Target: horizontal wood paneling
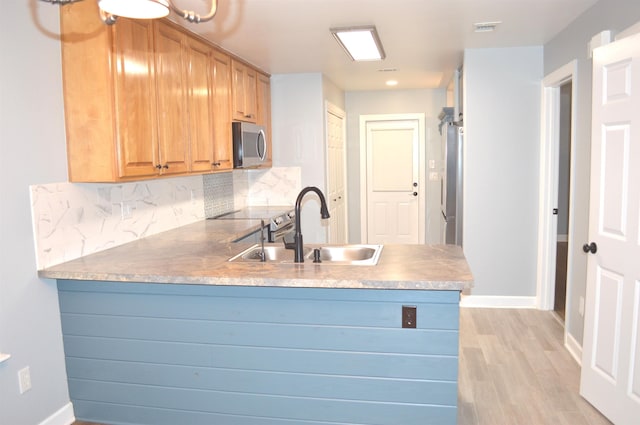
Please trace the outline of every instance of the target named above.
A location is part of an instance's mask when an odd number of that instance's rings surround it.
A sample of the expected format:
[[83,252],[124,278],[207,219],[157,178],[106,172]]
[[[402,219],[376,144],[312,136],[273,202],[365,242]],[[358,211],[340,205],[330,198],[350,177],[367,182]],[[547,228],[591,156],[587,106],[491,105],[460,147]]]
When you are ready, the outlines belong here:
[[75,357],[84,358],[111,359],[125,362],[171,364],[200,367],[212,367],[282,372],[326,374],[390,378],[456,381],[458,360],[457,356],[435,356],[377,353],[281,349],[258,347],[226,346],[214,346],[206,344],[191,344],[106,338],[98,337],[64,336],[65,353],[69,364]]
[[[423,425],[426,419],[436,417],[441,421],[437,424],[455,423],[455,407],[424,404],[373,402],[332,398],[330,394],[322,398],[287,397],[246,393],[216,392],[170,387],[146,386],[94,381],[79,381],[71,379],[69,383],[69,389],[72,394],[83,393],[83,399],[121,404],[141,405],[158,408],[271,418],[284,418],[292,420],[323,420],[329,422],[336,422],[390,425]],[[453,422],[444,421],[453,414]]]
[[[103,314],[133,317],[143,317],[221,321],[302,324],[344,325],[349,322],[352,326],[375,327],[399,327],[401,307],[386,300],[380,301],[369,301],[313,300],[315,308],[310,310],[306,304],[299,299],[279,299],[277,304],[265,304],[263,299],[244,297],[217,297],[193,296],[189,302],[190,308],[186,311],[180,304],[161,302],[167,295],[155,294],[131,294],[124,298],[122,294],[106,293],[101,295],[100,299],[87,300],[83,293],[69,293],[61,302],[61,308],[68,313],[99,315]],[[414,300],[410,304],[416,306],[419,312],[418,329],[453,330],[458,328],[458,312],[448,304],[418,302]]]
[[[186,424],[191,425],[360,425],[379,424],[383,422],[352,422],[317,420],[290,419],[279,417],[272,418],[193,411],[181,411],[162,408],[155,408],[79,400],[74,402],[74,411],[77,417],[95,417],[98,422],[115,424],[166,425]],[[445,408],[425,416],[419,425],[432,425],[455,424],[455,417],[452,418],[453,408]],[[394,425],[410,425],[415,422],[395,422]]]
[[99,281],[58,280],[58,290],[63,291],[94,292],[102,293],[153,294],[189,296],[228,297],[254,298],[266,299],[268,298],[310,300],[354,300],[361,301],[408,302],[412,301],[417,302],[459,304],[460,298],[459,291],[386,290],[356,289],[304,288],[270,287],[238,286],[222,286],[183,284],[178,283],[168,284]]
[[362,327],[353,327],[349,324],[341,326],[335,325],[310,325],[232,322],[214,322],[198,320],[148,318],[100,315],[85,315],[62,313],[62,325],[67,335],[86,336],[98,335],[109,338],[120,338],[159,341],[282,348],[394,353],[457,355],[458,331],[402,329]]
[[[249,424],[304,423],[399,424],[456,423],[458,332],[458,292],[227,287],[62,281],[58,283],[70,394],[79,418],[91,421],[158,424],[169,423]],[[401,329],[401,305],[416,305],[418,313],[418,329]],[[116,419],[125,412],[139,418],[129,421]],[[180,419],[172,422],[158,417]]]
[[332,398],[368,401],[381,401],[401,403],[422,403],[428,400],[431,404],[446,405],[457,397],[456,381],[430,381],[411,379],[396,379],[327,374],[278,372],[259,370],[212,368],[143,363],[145,364],[89,359],[74,359],[68,363],[67,372],[70,379],[89,380],[168,387],[189,388],[200,390],[221,391],[310,398],[322,398],[330,394]]

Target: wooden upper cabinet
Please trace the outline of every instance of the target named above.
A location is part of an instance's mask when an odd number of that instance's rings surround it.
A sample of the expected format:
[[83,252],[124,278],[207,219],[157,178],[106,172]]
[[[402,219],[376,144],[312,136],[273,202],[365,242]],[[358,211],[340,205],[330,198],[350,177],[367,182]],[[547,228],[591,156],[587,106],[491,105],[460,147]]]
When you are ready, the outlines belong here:
[[214,155],[214,123],[213,84],[212,59],[213,49],[205,43],[193,38],[187,38],[186,47],[188,94],[189,124],[190,150],[190,171],[195,172],[207,172],[212,171]]
[[270,76],[262,73],[257,73],[257,94],[256,98],[257,104],[257,124],[265,126],[266,130],[267,156],[264,166],[269,168],[272,164],[272,147],[271,114],[271,101]]
[[260,123],[270,128],[270,108],[268,76],[258,73],[254,68],[233,59],[204,40],[168,20],[133,20],[120,17],[115,25],[105,25],[99,18],[97,1],[73,2],[60,9],[63,77],[69,180],[73,182],[112,182],[145,179],[166,175],[180,175],[233,169],[231,130],[231,122],[235,119]]
[[153,176],[157,174],[156,165],[157,152],[155,86],[153,78],[155,64],[153,52],[153,29],[150,21],[119,19],[117,26],[106,26],[98,17],[97,2],[77,2],[60,9],[62,44],[63,85],[69,178],[73,182],[106,182]]
[[231,102],[231,58],[227,55],[221,52],[213,51],[211,60],[213,84],[212,90],[213,106],[213,169],[219,171],[228,170],[233,169],[231,123],[232,123],[230,106]]
[[155,26],[155,47],[158,133],[159,155],[159,163],[163,174],[186,173],[189,169],[189,131],[188,99],[185,50],[186,37],[183,33],[167,22],[158,21]]
[[120,19],[118,27],[113,26],[113,52],[115,68],[115,105],[116,133],[115,142],[118,153],[117,163],[118,167],[118,177],[128,177],[151,176],[157,174],[156,166],[158,155],[157,149],[156,101],[154,82],[154,57],[152,53],[153,41],[150,21]]
[[249,67],[243,63],[232,59],[232,93],[233,107],[232,118],[236,120],[256,123],[257,119],[256,88],[257,90],[257,73],[255,69]]

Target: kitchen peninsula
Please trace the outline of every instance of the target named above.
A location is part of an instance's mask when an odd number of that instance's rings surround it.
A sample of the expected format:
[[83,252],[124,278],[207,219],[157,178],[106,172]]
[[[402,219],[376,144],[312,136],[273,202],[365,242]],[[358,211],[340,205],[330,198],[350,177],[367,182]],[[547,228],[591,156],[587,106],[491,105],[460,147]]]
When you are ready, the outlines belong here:
[[[377,266],[353,266],[322,264],[235,263],[226,261],[251,244],[229,242],[259,228],[259,221],[236,222],[205,220],[39,271],[41,277],[57,279],[70,395],[77,419],[106,423],[139,424],[336,424],[456,424],[457,406],[459,291],[472,286],[472,276],[459,246],[385,245]],[[414,328],[403,328],[407,312],[415,311]]]

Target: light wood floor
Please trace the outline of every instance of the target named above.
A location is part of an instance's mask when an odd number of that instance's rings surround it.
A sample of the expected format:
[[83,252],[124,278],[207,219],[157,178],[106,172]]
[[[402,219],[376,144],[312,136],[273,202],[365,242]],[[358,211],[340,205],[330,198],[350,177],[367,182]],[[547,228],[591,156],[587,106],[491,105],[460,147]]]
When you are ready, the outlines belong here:
[[579,395],[580,368],[563,346],[563,328],[552,312],[524,309],[461,309],[460,368],[459,374],[458,425],[486,425],[507,424],[530,425],[588,425],[609,424],[611,423]]
[[[578,394],[580,368],[563,346],[563,328],[551,312],[523,309],[461,309],[459,390],[458,399],[458,425],[607,425],[611,423]],[[101,425],[77,421],[72,425]]]

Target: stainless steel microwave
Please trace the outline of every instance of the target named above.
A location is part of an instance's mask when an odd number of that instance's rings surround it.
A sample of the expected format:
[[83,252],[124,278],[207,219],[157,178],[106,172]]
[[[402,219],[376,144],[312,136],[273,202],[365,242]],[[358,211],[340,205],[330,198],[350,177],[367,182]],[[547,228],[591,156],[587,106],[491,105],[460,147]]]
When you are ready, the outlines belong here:
[[253,168],[258,167],[265,163],[267,156],[267,145],[265,127],[259,125],[243,122],[232,122],[232,129],[234,167],[235,168]]

